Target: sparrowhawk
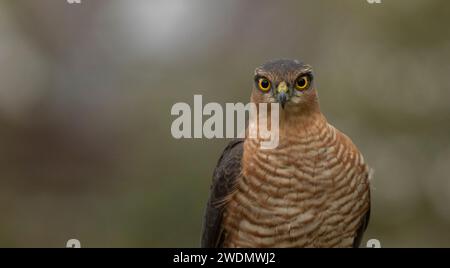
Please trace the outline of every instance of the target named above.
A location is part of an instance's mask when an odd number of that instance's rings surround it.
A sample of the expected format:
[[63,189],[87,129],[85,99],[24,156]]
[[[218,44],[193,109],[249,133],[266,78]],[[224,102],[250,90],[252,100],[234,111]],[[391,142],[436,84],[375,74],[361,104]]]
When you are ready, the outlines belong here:
[[210,195],[206,208],[201,243],[201,247],[358,247],[369,220],[370,210],[369,168],[360,152],[347,136],[328,123],[319,108],[318,98],[311,66],[296,60],[275,60],[264,64],[255,70],[251,101],[255,103],[279,103],[281,107],[279,115],[279,145],[273,149],[262,149],[259,145],[261,140],[248,138],[233,140],[225,149],[214,171]]

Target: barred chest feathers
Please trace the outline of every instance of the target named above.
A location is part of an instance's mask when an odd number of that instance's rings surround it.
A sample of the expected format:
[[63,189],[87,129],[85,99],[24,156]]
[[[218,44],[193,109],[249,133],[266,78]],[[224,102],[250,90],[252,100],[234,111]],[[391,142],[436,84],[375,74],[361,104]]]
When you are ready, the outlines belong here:
[[369,169],[359,151],[349,138],[327,123],[323,115],[319,114],[306,118],[298,117],[295,122],[284,121],[280,126],[280,143],[277,148],[268,150],[260,148],[258,139],[245,139],[242,164],[242,175],[238,178],[236,188],[229,200],[223,219],[225,234],[224,247],[351,247],[362,218],[369,208]]

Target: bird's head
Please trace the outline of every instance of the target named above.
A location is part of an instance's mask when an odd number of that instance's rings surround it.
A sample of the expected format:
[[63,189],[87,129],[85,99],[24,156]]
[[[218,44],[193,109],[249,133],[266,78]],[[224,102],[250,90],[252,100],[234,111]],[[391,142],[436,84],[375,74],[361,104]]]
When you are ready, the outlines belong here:
[[292,109],[299,110],[305,110],[318,107],[317,94],[314,85],[314,80],[312,67],[296,60],[281,59],[268,62],[256,68],[254,78],[254,85],[252,95],[252,102],[259,103],[279,103],[283,110],[287,112]]

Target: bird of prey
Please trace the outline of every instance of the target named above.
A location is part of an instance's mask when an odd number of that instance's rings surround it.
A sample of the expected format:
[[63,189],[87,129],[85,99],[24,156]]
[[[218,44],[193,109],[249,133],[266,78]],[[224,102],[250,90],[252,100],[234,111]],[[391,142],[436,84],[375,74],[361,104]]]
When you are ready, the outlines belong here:
[[258,103],[280,103],[279,121],[279,145],[273,149],[261,149],[258,138],[237,139],[230,142],[222,154],[214,171],[210,194],[206,207],[201,242],[201,247],[235,247],[256,248],[271,247],[358,247],[368,224],[370,212],[370,190],[369,185],[370,169],[358,149],[347,136],[328,123],[325,117],[320,111],[312,67],[297,60],[273,60],[262,65],[255,70],[251,102]]

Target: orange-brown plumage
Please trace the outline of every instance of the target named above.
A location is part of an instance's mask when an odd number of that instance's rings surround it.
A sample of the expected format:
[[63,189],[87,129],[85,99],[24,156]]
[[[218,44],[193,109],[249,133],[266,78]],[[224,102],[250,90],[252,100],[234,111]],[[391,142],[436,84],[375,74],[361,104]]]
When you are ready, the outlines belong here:
[[[280,111],[279,145],[273,149],[261,149],[261,140],[248,138],[241,142],[233,142],[231,147],[227,148],[216,169],[212,188],[212,192],[207,208],[202,241],[202,246],[239,247],[347,247],[358,246],[363,232],[367,225],[370,207],[369,170],[361,154],[348,137],[329,124],[319,109],[316,91],[312,84],[309,92],[297,92],[290,96],[286,107]],[[310,72],[310,67],[297,62],[283,60],[270,63],[258,68],[255,75],[262,74],[275,84],[286,81],[292,85],[294,80],[305,71]],[[270,102],[271,98],[253,89],[252,101],[257,103]]]

